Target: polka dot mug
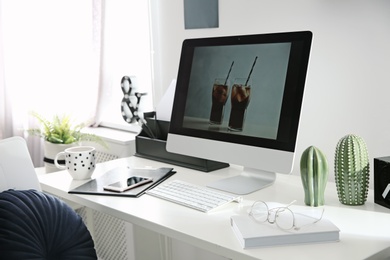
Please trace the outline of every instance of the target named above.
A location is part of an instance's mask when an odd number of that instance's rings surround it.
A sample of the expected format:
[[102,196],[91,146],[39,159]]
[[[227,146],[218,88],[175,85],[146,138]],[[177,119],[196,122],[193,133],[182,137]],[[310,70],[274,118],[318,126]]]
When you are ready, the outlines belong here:
[[[67,170],[72,177],[76,180],[82,180],[89,179],[92,175],[95,169],[95,155],[96,151],[94,147],[88,146],[78,146],[69,148],[64,151],[57,154],[54,160],[54,162],[57,168],[63,170]],[[65,165],[60,165],[58,162],[59,157],[65,157]]]

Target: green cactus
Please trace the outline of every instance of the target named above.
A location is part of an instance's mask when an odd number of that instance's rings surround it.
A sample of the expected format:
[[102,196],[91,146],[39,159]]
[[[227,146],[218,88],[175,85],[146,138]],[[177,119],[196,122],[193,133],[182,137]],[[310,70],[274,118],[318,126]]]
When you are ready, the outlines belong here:
[[369,159],[366,145],[363,139],[357,135],[349,134],[340,139],[337,145],[335,155],[335,179],[339,200],[342,204],[349,205],[363,205],[367,198],[369,183]]
[[305,193],[305,204],[309,206],[320,206],[324,205],[324,194],[327,181],[328,177],[328,165],[327,160],[324,154],[317,148],[313,146],[309,146],[302,154],[300,164],[301,178]]

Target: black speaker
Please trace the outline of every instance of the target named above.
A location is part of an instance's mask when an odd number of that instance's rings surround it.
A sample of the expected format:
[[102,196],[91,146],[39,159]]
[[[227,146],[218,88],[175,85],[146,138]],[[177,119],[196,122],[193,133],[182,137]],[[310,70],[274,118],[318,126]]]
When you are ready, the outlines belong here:
[[385,207],[390,208],[390,156],[386,157],[374,158],[374,202]]

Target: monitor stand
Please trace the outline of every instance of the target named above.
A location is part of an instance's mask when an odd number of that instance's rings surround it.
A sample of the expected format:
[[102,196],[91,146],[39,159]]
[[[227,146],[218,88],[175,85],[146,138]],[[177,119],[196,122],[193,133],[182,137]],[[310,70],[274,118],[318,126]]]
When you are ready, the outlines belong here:
[[256,169],[248,168],[245,167],[243,171],[240,175],[232,177],[219,180],[211,183],[207,185],[208,187],[228,192],[240,195],[245,195],[264,188],[273,184],[276,178],[276,174],[272,172],[268,172]]

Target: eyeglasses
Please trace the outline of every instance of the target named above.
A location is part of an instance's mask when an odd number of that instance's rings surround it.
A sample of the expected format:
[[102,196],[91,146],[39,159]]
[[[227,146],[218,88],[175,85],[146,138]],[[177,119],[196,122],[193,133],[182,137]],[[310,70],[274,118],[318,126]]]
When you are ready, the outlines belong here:
[[[289,207],[297,201],[294,200],[286,206],[280,207],[269,208],[268,204],[263,201],[256,201],[252,206],[249,214],[256,222],[260,222],[262,223],[267,221],[271,224],[276,224],[280,229],[284,230],[288,230],[292,229],[297,230],[305,226],[313,224],[321,220],[325,209],[310,210],[310,214],[304,214],[300,212],[293,212]],[[297,222],[301,223],[298,226]]]

